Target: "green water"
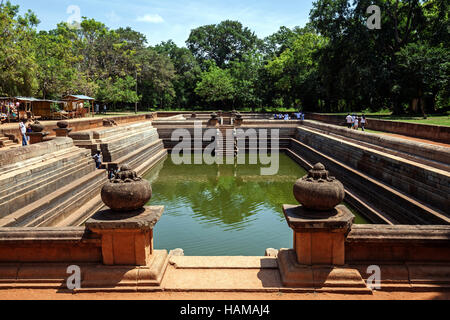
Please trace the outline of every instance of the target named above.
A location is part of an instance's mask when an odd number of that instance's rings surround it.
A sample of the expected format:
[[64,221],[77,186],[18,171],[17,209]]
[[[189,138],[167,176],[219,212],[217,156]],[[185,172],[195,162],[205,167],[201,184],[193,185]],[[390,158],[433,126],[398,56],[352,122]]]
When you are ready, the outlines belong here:
[[[296,180],[307,173],[285,154],[280,154],[280,170],[277,176],[260,176],[260,165],[174,165],[170,156],[146,174],[145,178],[151,182],[154,196],[148,205],[165,205],[165,212],[155,228],[154,241],[156,249],[168,249],[183,248],[187,256],[262,256],[267,248],[291,248],[293,244],[293,233],[286,223],[282,210],[282,204],[296,204],[292,189]],[[363,219],[358,223],[365,223]]]

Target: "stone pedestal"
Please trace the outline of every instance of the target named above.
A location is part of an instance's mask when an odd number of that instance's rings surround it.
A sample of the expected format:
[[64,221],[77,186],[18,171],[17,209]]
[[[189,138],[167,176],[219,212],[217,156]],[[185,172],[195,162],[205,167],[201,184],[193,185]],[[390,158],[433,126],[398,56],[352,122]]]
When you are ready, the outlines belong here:
[[345,239],[350,230],[355,218],[351,211],[341,204],[332,210],[323,212],[305,210],[304,206],[296,206],[284,205],[283,209],[287,222],[294,232],[294,249],[297,255],[297,262],[302,265],[318,265],[341,266],[345,264]]
[[146,207],[132,212],[122,213],[116,213],[110,210],[101,211],[94,215],[91,219],[86,222],[86,227],[93,232],[101,235],[103,263],[109,266],[115,265],[130,266],[150,266],[154,254],[153,243],[153,228],[162,216],[164,209],[161,205],[154,207]]
[[71,132],[74,129],[70,128],[57,128],[52,130],[55,131],[57,137],[68,137]]
[[44,138],[50,134],[47,132],[32,132],[27,134],[30,138],[30,144],[35,144],[43,142]]
[[283,285],[289,287],[297,287],[314,288],[319,291],[343,292],[352,291],[363,293],[370,293],[358,271],[345,266],[345,243],[346,237],[350,231],[355,218],[349,209],[341,204],[334,209],[325,212],[308,210],[301,206],[284,205],[283,209],[287,222],[294,232],[294,250],[282,249],[278,255],[278,263]]

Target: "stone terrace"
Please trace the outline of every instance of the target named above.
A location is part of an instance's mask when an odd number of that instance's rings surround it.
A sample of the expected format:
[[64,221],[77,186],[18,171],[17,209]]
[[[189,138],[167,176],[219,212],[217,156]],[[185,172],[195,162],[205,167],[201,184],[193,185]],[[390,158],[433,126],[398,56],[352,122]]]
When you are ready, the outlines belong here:
[[88,202],[97,195],[106,179],[106,171],[97,169],[89,151],[75,147],[72,140],[68,138],[57,138],[51,141],[11,150],[0,151],[0,210],[1,214],[0,227],[36,227],[55,226],[63,220],[75,214],[86,217],[98,210],[101,205],[99,201],[95,203],[90,203],[91,207],[85,207],[85,212],[78,212],[80,201]]

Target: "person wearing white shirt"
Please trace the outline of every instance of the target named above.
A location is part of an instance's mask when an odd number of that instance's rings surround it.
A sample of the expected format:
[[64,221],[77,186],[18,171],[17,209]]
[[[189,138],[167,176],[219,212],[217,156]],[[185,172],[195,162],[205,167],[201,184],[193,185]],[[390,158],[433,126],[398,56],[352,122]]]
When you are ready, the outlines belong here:
[[351,129],[353,121],[353,117],[349,114],[348,115],[346,118],[348,129]]
[[26,120],[24,119],[22,119],[19,124],[19,127],[22,138],[22,146],[27,146],[28,144],[28,140],[26,134]]
[[361,125],[362,131],[365,131],[365,127],[367,123],[367,121],[365,115],[362,115],[361,120]]

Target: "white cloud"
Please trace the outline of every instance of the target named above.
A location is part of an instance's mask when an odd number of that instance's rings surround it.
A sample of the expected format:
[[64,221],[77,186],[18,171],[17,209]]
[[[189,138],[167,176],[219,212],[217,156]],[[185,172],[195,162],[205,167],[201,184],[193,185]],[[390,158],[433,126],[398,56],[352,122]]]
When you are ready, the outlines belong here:
[[139,22],[156,23],[163,23],[164,21],[164,20],[160,15],[156,14],[146,14],[148,15],[141,16],[137,18],[138,23]]

